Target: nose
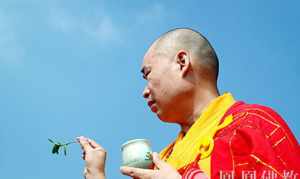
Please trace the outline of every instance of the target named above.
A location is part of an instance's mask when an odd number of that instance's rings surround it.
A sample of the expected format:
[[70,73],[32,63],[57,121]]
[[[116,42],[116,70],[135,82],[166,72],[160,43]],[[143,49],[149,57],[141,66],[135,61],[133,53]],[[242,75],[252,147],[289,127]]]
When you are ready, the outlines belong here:
[[144,98],[148,98],[150,94],[150,91],[148,87],[146,86],[143,91],[143,96]]

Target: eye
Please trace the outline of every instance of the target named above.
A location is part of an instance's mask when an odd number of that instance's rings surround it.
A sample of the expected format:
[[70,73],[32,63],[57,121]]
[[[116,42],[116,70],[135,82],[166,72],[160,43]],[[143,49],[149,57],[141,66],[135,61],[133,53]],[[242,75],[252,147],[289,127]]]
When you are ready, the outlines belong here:
[[150,70],[147,70],[143,76],[145,80],[146,78],[147,80],[148,75],[150,74]]
[[143,78],[147,80],[147,78],[151,71],[149,68],[145,68],[142,70],[143,76]]

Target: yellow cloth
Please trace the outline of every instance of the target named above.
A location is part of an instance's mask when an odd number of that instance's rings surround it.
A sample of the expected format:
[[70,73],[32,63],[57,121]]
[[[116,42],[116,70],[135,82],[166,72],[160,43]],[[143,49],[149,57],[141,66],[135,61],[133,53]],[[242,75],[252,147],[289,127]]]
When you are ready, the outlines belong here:
[[230,93],[226,93],[223,95],[218,97],[211,102],[209,104],[202,112],[202,113],[188,131],[185,136],[180,132],[176,140],[171,144],[160,152],[161,158],[178,170],[179,169],[186,166],[195,160],[199,153],[201,153],[201,159],[198,164],[204,172],[208,175],[210,175],[210,158],[214,145],[213,138],[217,131],[225,127],[231,123],[233,119],[231,115],[225,118],[225,120],[220,124],[221,119],[230,106],[232,106],[235,101],[233,97]]

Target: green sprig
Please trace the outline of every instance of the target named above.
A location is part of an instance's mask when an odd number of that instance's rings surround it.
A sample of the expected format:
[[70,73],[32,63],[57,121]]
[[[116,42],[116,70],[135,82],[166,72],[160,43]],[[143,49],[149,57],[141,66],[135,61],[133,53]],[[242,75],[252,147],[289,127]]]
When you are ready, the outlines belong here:
[[68,145],[75,143],[76,143],[76,141],[68,142],[69,143],[56,142],[49,138],[48,137],[48,141],[53,144],[52,153],[53,154],[59,154],[60,149],[62,148],[65,156],[67,155],[67,149]]

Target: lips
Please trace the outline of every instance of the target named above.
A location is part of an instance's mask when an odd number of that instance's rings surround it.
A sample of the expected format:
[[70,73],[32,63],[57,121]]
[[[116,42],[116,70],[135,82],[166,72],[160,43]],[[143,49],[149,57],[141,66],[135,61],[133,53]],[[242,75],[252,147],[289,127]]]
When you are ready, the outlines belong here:
[[155,106],[155,101],[149,100],[147,103],[149,107],[150,107],[152,112],[156,113],[158,109],[157,108],[156,104]]
[[151,107],[155,102],[151,100],[150,99],[147,103],[150,108],[151,108]]

